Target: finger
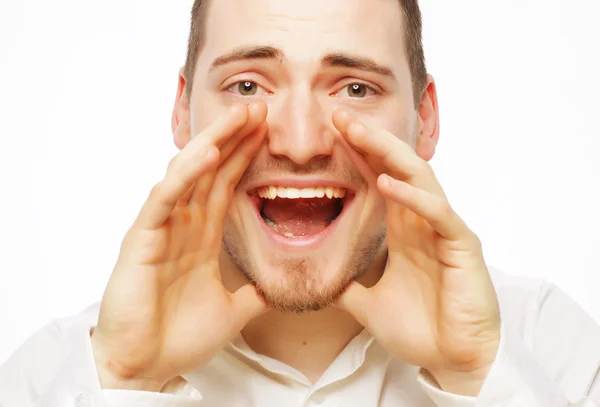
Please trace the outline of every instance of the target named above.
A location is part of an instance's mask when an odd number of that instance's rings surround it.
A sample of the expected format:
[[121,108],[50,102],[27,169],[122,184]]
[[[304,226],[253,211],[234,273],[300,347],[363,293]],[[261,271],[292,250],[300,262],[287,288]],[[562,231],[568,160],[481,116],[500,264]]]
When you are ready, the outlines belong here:
[[341,134],[346,134],[348,127],[354,120],[353,116],[350,113],[343,109],[337,109],[333,112],[332,119],[333,123],[336,128]]
[[219,148],[247,123],[248,117],[248,106],[243,104],[235,104],[230,107],[227,113],[219,118],[213,123],[194,137],[192,139],[198,138],[214,145]]
[[465,223],[451,207],[447,199],[438,196],[418,188],[408,183],[393,178],[386,174],[382,174],[378,180],[378,187],[382,195],[386,198],[398,204],[407,208],[418,216],[422,218],[445,239],[457,241],[470,237],[472,233]]
[[341,109],[337,109],[333,115],[333,123],[340,133],[342,133],[349,142],[351,146],[363,152],[367,158],[372,158],[374,162],[380,163],[386,168],[388,172],[401,179],[411,179],[423,174],[426,162],[416,155],[412,147],[395,136],[383,129],[373,129],[369,128],[355,119],[347,112]]
[[254,102],[248,106],[248,118],[246,123],[233,137],[223,144],[223,145],[220,149],[221,162],[225,162],[231,153],[243,139],[251,133],[266,120],[268,110],[265,102]]
[[366,161],[364,156],[351,147],[344,137],[340,135],[337,140],[342,146],[348,155],[350,159],[359,172],[367,182],[370,185],[376,185],[378,175],[373,169]]
[[172,162],[174,166],[181,165],[181,161],[186,162],[191,159],[197,158],[199,151],[203,149],[208,145],[213,145],[218,148],[238,131],[246,124],[248,117],[248,109],[246,105],[240,104],[235,104],[224,114],[219,117],[210,125],[201,132],[190,139],[190,140],[174,159]]
[[134,223],[134,227],[152,230],[161,227],[168,218],[179,200],[192,187],[196,180],[204,174],[211,171],[218,166],[219,160],[219,152],[214,146],[207,146],[199,151],[194,159],[187,162],[180,161],[179,163],[172,165],[171,169],[167,173],[162,181],[155,185],[137,217]]
[[237,325],[236,329],[241,330],[250,320],[259,316],[268,311],[268,307],[256,289],[252,284],[246,284],[235,292],[232,296],[232,303],[236,318]]
[[[199,163],[190,162],[200,160],[202,155],[200,152],[207,150],[207,146],[212,145],[218,147],[238,130],[244,126],[248,118],[248,109],[246,105],[236,104],[204,130],[196,136],[192,138],[180,152],[170,161],[165,179],[175,172],[176,178],[185,176],[178,173],[183,168],[197,166]],[[193,183],[181,194],[177,200],[177,204],[182,205],[186,205],[193,191]]]
[[185,200],[182,199],[178,205],[185,206],[189,206],[191,202],[198,207],[205,207],[206,203],[206,198],[214,182],[214,179],[218,169],[218,165],[211,170],[207,172],[194,183],[186,194]]
[[[224,143],[220,149],[220,163],[225,162],[238,145],[261,125],[265,122],[267,111],[266,105],[262,102],[256,102],[248,105],[248,114],[246,122],[236,133],[236,134]],[[208,173],[201,179],[199,179],[190,196],[189,201],[199,204],[204,203],[214,182],[215,172]]]
[[366,309],[365,305],[368,300],[369,292],[367,288],[353,280],[344,292],[338,299],[335,306],[347,312],[351,315],[363,326],[368,329],[368,320],[366,316]]
[[265,121],[258,129],[246,138],[230,156],[228,160],[219,167],[211,190],[207,199],[206,211],[210,216],[208,225],[206,232],[207,244],[214,244],[213,250],[220,251],[223,229],[224,219],[236,187],[238,183],[249,164],[260,148],[265,138],[268,127]]

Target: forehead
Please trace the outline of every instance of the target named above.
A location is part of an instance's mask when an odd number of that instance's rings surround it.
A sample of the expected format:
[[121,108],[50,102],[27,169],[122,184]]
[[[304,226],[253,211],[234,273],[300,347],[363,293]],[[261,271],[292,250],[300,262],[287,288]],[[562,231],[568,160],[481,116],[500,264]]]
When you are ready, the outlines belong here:
[[287,60],[293,63],[313,62],[330,52],[345,52],[370,58],[391,68],[398,77],[402,75],[407,66],[404,38],[404,25],[400,0],[212,0],[209,7],[205,29],[205,40],[200,60],[209,61],[234,49],[248,45],[269,45],[282,49]]

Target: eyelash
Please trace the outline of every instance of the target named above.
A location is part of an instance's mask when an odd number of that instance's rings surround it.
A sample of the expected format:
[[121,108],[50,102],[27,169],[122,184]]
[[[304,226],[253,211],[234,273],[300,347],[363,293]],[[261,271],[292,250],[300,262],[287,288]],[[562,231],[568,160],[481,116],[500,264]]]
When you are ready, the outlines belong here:
[[[367,95],[361,98],[353,98],[348,95],[349,99],[356,99],[358,100],[367,98],[368,96],[379,95],[380,93],[377,89],[363,82],[358,81],[354,81],[346,84],[340,90],[333,93],[334,95],[338,95],[342,91],[353,85],[357,85],[364,86],[371,95]],[[255,81],[249,80],[240,80],[228,86],[227,86],[225,90],[230,92],[237,96],[244,98],[258,96],[263,96],[261,95],[253,95],[247,96],[236,93],[237,87],[242,83],[248,82],[254,84],[263,90],[267,94],[271,93],[265,89],[261,86]]]
[[246,83],[246,82],[254,84],[258,87],[264,90],[265,93],[268,94],[272,92],[267,91],[264,87],[260,86],[256,81],[248,80],[239,80],[234,83],[228,86],[227,86],[225,90],[230,92],[237,96],[245,98],[250,97],[254,97],[258,95],[245,96],[235,92],[231,90],[233,89],[237,89],[238,86],[242,83]]

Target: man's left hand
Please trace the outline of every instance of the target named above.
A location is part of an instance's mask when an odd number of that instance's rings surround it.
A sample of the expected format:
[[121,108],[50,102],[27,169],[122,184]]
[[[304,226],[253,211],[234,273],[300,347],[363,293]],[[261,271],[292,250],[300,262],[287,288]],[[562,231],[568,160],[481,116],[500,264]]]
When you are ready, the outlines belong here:
[[480,240],[451,207],[430,165],[416,154],[412,147],[385,130],[361,123],[344,110],[334,112],[333,123],[346,141],[346,147],[360,152],[369,169],[386,204],[386,217],[388,260],[383,276],[375,286],[367,288],[356,282],[351,284],[336,305],[353,315],[394,357],[409,364],[421,367],[432,375],[444,391],[471,396],[478,394],[496,357],[500,340],[500,315],[497,297],[484,259]]

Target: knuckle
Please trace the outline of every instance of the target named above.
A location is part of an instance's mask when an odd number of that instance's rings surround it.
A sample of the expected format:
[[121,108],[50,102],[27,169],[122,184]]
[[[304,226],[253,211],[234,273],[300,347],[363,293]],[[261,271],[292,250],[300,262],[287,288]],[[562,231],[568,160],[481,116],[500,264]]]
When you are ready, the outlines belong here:
[[470,234],[472,243],[475,248],[480,251],[483,251],[483,246],[482,242],[480,238],[477,234],[470,230]]
[[173,171],[174,167],[175,167],[177,162],[178,162],[177,157],[179,156],[172,157],[168,164],[167,168],[167,172]]
[[121,243],[120,248],[121,253],[125,252],[135,242],[134,230],[132,227],[125,235]]
[[433,176],[434,172],[432,167],[427,161],[420,159],[419,159],[417,164],[417,171],[428,176]]
[[153,200],[158,199],[163,195],[165,187],[165,181],[163,180],[153,186],[151,190],[149,195],[149,199]]
[[451,206],[447,200],[439,198],[436,199],[437,202],[436,205],[436,212],[439,218],[441,219],[445,219],[451,216],[453,216],[454,212],[453,208]]
[[193,159],[189,161],[203,160],[212,150],[217,150],[218,152],[218,148],[213,145],[214,144],[209,143],[202,145],[193,155]]
[[221,173],[219,177],[215,180],[217,184],[221,186],[222,190],[226,193],[228,193],[234,189],[236,185],[236,182],[230,174],[227,174]]
[[210,157],[211,154],[215,155],[218,157],[220,153],[219,149],[211,144],[209,144],[204,146],[197,151],[187,159],[183,166],[190,171],[195,172],[200,169],[208,170],[215,164],[213,163],[218,163],[219,160],[213,160],[213,157]]

